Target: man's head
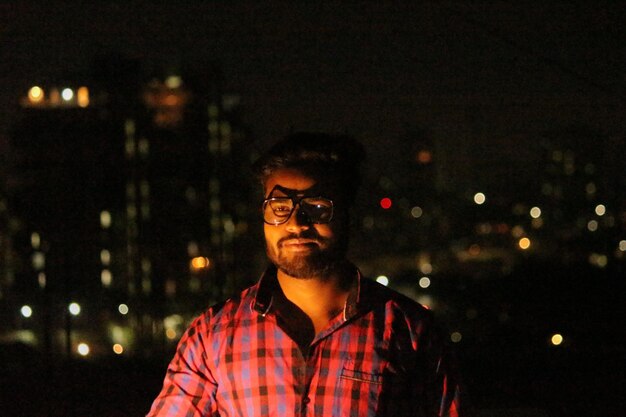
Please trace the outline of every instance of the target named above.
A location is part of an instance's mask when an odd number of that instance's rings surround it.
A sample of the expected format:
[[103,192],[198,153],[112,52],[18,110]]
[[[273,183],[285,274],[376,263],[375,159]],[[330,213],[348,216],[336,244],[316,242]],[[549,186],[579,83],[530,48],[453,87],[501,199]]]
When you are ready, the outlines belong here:
[[305,278],[326,277],[336,264],[344,260],[348,241],[349,208],[353,204],[360,181],[360,165],[364,157],[364,148],[350,137],[308,133],[301,133],[289,136],[274,146],[254,166],[263,187],[265,201],[263,205],[264,228],[268,258],[282,271],[292,277]]

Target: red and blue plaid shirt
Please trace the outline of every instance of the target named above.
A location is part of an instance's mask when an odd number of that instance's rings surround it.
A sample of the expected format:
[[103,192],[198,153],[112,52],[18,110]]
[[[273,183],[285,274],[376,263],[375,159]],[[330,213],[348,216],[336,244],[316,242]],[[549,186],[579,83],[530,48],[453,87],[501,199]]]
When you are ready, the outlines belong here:
[[257,284],[243,291],[240,296],[210,308],[193,322],[180,341],[175,355],[168,367],[162,390],[154,402],[148,416],[229,417],[302,416],[330,417],[405,416],[461,416],[458,385],[433,325],[432,314],[419,304],[377,283],[359,276],[341,313],[331,321],[327,329],[316,335],[305,354],[279,325],[273,306],[272,288],[276,288],[275,269],[269,269]]

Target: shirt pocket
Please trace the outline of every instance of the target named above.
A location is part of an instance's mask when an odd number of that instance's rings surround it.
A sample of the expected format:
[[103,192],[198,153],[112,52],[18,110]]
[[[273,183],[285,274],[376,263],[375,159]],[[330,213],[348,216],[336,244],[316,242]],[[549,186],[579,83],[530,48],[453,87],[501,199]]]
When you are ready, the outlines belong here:
[[340,377],[343,381],[344,380],[360,383],[381,385],[383,382],[383,377],[382,373],[372,373],[345,367],[342,370]]

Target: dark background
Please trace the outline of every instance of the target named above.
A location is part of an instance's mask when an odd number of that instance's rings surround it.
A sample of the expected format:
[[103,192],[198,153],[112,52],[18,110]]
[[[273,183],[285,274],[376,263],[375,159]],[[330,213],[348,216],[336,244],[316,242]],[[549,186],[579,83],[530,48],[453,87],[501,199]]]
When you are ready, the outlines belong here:
[[[601,149],[624,140],[624,99],[626,90],[625,3],[461,2],[356,2],[328,3],[184,2],[178,5],[161,2],[45,2],[24,1],[0,3],[0,152],[9,152],[9,133],[18,109],[17,99],[34,84],[85,72],[98,54],[120,53],[149,67],[174,69],[186,65],[219,65],[225,90],[238,92],[255,147],[261,150],[290,130],[318,130],[352,133],[364,142],[369,151],[368,178],[377,181],[382,175],[393,179],[399,175],[396,160],[408,132],[427,130],[443,151],[442,168],[457,190],[477,186],[520,194],[541,175],[540,137],[545,131],[576,132],[579,149]],[[504,278],[475,280],[461,291],[448,290],[446,295],[459,311],[475,302],[511,317],[506,323],[482,321],[477,336],[457,346],[473,405],[482,416],[621,416],[624,404],[623,259],[604,271],[591,268],[583,257],[564,266],[545,259],[530,259]],[[161,383],[168,357],[104,362],[70,362],[59,365],[65,372],[45,372],[47,362],[31,351],[10,351],[2,351],[3,374],[0,404],[11,415],[131,416],[145,414]],[[546,340],[556,327],[568,335],[568,343],[555,350]],[[617,214],[616,241],[625,239],[624,223]],[[623,190],[616,211],[624,216]],[[446,324],[455,327],[454,314]]]

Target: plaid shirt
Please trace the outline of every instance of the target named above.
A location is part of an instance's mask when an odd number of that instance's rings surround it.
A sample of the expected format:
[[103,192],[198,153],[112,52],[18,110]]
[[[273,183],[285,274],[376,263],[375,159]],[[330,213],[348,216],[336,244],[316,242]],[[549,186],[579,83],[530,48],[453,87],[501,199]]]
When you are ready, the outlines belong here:
[[193,322],[180,341],[175,355],[168,367],[162,390],[154,402],[148,416],[228,417],[301,416],[331,417],[402,416],[461,416],[458,386],[433,326],[431,313],[415,302],[373,281],[358,277],[342,313],[333,319],[325,330],[316,335],[307,352],[303,352],[279,325],[272,303],[272,290],[276,285],[275,269],[269,269],[257,284],[243,291],[240,296],[210,308]]

